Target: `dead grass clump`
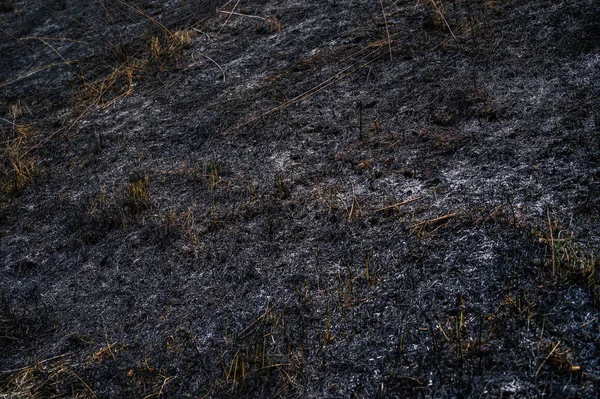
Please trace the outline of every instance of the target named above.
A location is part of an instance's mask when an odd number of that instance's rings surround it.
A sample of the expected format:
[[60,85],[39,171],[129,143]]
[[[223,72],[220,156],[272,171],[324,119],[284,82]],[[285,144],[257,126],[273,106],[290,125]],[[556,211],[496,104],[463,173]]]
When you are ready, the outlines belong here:
[[132,93],[135,85],[134,81],[138,78],[142,76],[146,68],[147,60],[132,58],[102,75],[102,77],[91,81],[82,75],[82,90],[76,97],[75,102],[81,105],[86,111],[91,109],[95,105],[102,107],[106,107],[118,99],[126,97]]
[[91,69],[87,74],[82,73],[82,89],[75,97],[74,102],[84,110],[80,118],[96,106],[104,108],[109,106],[115,101],[128,96],[132,93],[135,86],[135,82],[143,77],[150,71],[152,65],[157,66],[161,70],[166,69],[165,65],[171,60],[177,60],[181,57],[183,50],[191,46],[194,32],[188,29],[184,29],[172,32],[165,29],[160,30],[159,34],[151,36],[147,43],[141,46],[134,52],[126,51],[124,45],[111,48],[114,54],[109,54],[99,59],[110,59],[121,60],[116,66],[112,66],[104,64],[92,64]]
[[36,132],[32,125],[26,124],[13,123],[12,128],[7,132],[1,129],[0,156],[0,193],[7,194],[14,194],[19,192],[25,185],[33,180],[39,170],[39,163],[35,156],[30,153],[35,144]]
[[147,174],[143,176],[136,176],[131,179],[126,188],[124,206],[134,215],[138,215],[149,209],[151,203],[149,191],[149,178]]
[[[167,231],[172,235],[177,235],[180,231],[186,239],[187,243],[193,246],[197,245],[199,240],[199,233],[194,211],[194,207],[189,207],[186,211],[178,212],[171,210],[168,211],[160,218]],[[190,246],[185,246],[186,250],[191,250]]]
[[151,37],[149,45],[141,59],[147,58],[159,65],[162,69],[164,63],[171,59],[179,59],[181,56],[184,49],[190,48],[192,43],[193,31],[186,29],[167,34],[159,35]]
[[204,177],[207,183],[210,190],[212,191],[218,188],[220,184],[221,180],[219,173],[220,167],[216,160],[212,160],[205,166],[205,170]]
[[[74,98],[75,105],[82,107],[82,112],[75,122],[97,107],[106,108],[114,102],[131,94],[135,86],[135,81],[150,73],[157,68],[161,71],[167,68],[170,61],[180,59],[184,49],[190,48],[195,31],[188,28],[172,31],[154,19],[137,6],[128,1],[118,1],[144,19],[150,21],[156,32],[145,31],[144,36],[149,38],[145,43],[140,41],[127,45],[122,42],[122,38],[115,39],[119,45],[115,45],[110,42],[109,51],[93,57],[101,61],[89,64],[89,70],[81,73],[82,89]],[[108,18],[112,19],[112,15],[106,10]]]
[[175,54],[180,55],[182,50],[190,48],[192,45],[192,40],[194,35],[194,31],[187,29],[183,29],[174,32],[170,37],[170,48],[172,53]]
[[546,264],[551,268],[553,277],[558,277],[567,280],[583,280],[588,287],[595,303],[600,305],[600,261],[595,252],[582,242],[578,240],[572,226],[572,221],[566,226],[561,224],[556,214],[551,215],[550,211],[548,211],[547,218],[547,225],[538,232],[539,240],[546,244],[548,255]]
[[301,370],[303,354],[301,350],[295,350],[289,347],[287,340],[289,334],[286,330],[285,315],[284,311],[274,306],[270,306],[259,316],[252,321],[237,336],[229,336],[229,321],[226,327],[225,342],[226,350],[221,359],[222,375],[217,384],[216,391],[236,395],[248,395],[254,391],[258,392],[273,388],[272,397],[278,397],[296,387]]
[[0,373],[0,397],[5,398],[16,398],[31,399],[55,397],[92,398],[97,397],[88,384],[76,373],[70,367],[69,360],[66,359],[66,355],[63,355],[37,362],[35,364],[15,370],[11,370]]

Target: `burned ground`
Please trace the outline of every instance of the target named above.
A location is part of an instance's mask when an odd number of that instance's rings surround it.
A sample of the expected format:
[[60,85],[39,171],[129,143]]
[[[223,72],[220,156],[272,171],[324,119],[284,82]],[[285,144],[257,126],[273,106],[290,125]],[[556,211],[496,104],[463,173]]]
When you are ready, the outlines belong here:
[[278,1],[136,2],[125,0],[89,1],[0,1],[0,264],[0,397],[539,397],[596,397],[600,382],[599,259],[600,131],[600,5],[596,0],[557,1]]

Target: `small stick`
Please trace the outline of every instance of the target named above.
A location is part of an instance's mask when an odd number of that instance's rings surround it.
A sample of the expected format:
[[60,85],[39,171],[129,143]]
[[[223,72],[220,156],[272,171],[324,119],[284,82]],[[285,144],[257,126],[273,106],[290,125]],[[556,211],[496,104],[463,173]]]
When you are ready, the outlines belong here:
[[362,116],[363,108],[362,101],[358,103],[359,113],[359,137],[362,141],[363,138],[362,127]]
[[549,209],[547,209],[548,226],[550,235],[551,257],[552,255],[552,276],[555,277],[556,265],[555,251],[553,234],[551,221],[549,211]]
[[349,213],[348,221],[351,221],[354,210],[354,198],[353,196],[351,203],[351,207]]
[[458,41],[458,40],[444,16],[440,9],[439,8],[436,2],[436,0],[430,0],[430,1],[434,6],[438,14],[441,18],[445,24],[455,41],[459,42]]
[[[214,41],[219,35],[228,22],[235,11],[237,7],[241,0],[237,0],[233,8],[229,13],[229,15],[224,23],[220,29],[217,33],[213,38]],[[228,2],[227,4],[229,4]],[[221,11],[220,9],[219,11]]]
[[348,221],[351,221],[352,217],[354,213],[354,207],[355,203],[358,209],[358,215],[362,215],[364,214],[361,208],[360,209],[360,205],[356,199],[355,189],[353,183],[351,183],[352,187],[352,198],[351,209],[350,209]]
[[[483,222],[485,223],[486,222],[492,217],[500,210],[502,205],[498,205],[485,219]],[[483,217],[481,217],[474,223],[476,223],[480,222]]]
[[112,348],[114,345],[115,347],[115,343],[111,344],[110,345],[107,334],[105,330],[105,337],[107,345],[107,348],[110,354],[114,361],[115,360],[116,360],[115,354],[113,353]]
[[414,228],[422,225],[427,224],[433,223],[446,220],[456,216],[457,214],[458,213],[453,213],[451,214],[445,215],[437,218],[426,220],[420,222],[413,225],[412,228]]
[[410,203],[421,199],[421,197],[418,197],[414,198],[407,200],[381,208],[375,210],[375,212],[378,212],[386,210],[408,204]]
[[90,387],[86,382],[77,375],[74,371],[70,370],[71,373],[83,384],[92,395],[95,399],[97,397],[93,390]]
[[584,327],[596,321],[598,319],[596,318],[593,319],[580,325],[580,329],[582,327]]
[[539,367],[535,374],[535,377],[537,377],[541,369],[546,362],[556,350],[560,344],[561,342],[562,341],[558,341],[551,351]]

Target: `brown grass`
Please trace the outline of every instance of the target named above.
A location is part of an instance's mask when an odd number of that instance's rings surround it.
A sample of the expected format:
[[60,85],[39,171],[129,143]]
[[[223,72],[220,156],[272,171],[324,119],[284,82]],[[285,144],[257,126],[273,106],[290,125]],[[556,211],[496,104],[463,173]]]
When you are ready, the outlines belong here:
[[546,220],[547,225],[540,229],[538,235],[540,242],[545,243],[547,247],[548,257],[547,262],[548,268],[552,270],[553,278],[581,280],[585,282],[595,303],[600,305],[600,260],[595,252],[585,243],[578,238],[573,229],[571,220],[568,225],[563,225],[556,214],[549,211],[548,210]]
[[8,132],[1,129],[0,156],[0,194],[14,194],[19,192],[28,183],[32,181],[39,171],[39,164],[37,159],[30,151],[35,144],[36,132],[32,125],[26,124],[13,123],[12,127]]
[[135,215],[140,214],[147,210],[150,206],[149,181],[149,177],[147,175],[133,178],[126,188],[124,205]]
[[0,373],[0,398],[7,398],[32,399],[55,397],[92,398],[96,397],[95,393],[83,379],[71,369],[71,364],[68,359],[68,354],[36,362],[33,365],[14,370],[10,370]]

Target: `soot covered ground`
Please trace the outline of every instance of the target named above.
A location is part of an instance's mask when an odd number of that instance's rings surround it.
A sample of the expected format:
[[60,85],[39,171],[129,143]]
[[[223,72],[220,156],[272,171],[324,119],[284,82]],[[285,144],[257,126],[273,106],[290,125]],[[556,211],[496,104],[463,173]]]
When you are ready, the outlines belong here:
[[2,132],[0,218],[0,397],[357,397],[597,397],[600,380],[599,262],[600,128],[600,6],[596,0],[558,1],[278,1],[136,2],[125,0],[90,2],[20,0],[0,2],[0,125]]

